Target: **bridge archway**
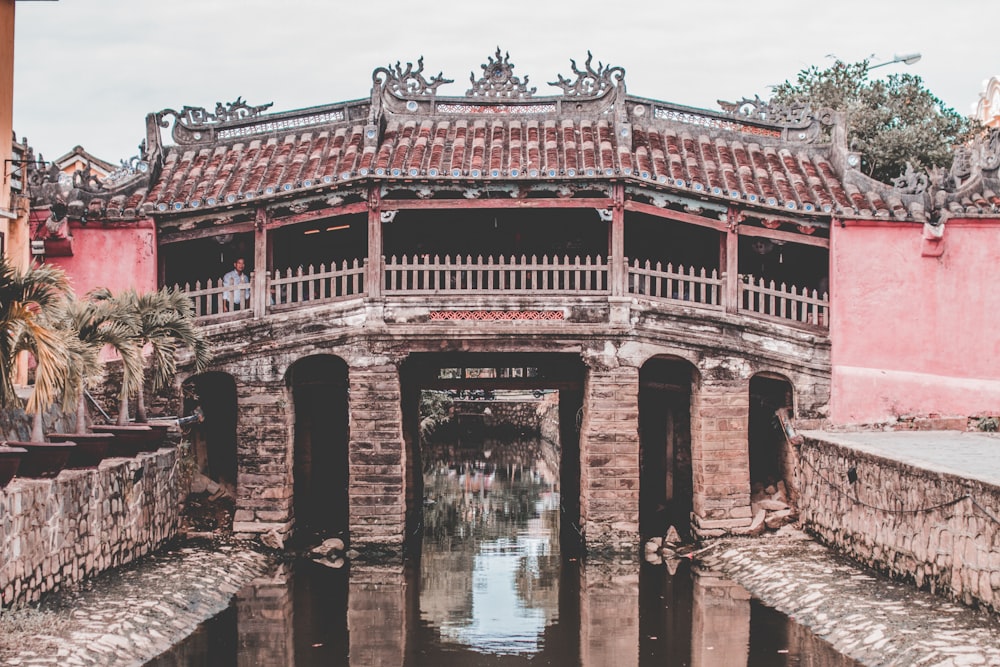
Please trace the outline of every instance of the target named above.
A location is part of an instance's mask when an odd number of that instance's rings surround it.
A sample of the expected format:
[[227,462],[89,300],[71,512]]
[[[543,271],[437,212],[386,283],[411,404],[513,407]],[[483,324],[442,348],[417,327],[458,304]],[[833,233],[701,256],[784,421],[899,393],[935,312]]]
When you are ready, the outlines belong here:
[[412,353],[401,365],[400,370],[404,440],[406,445],[407,533],[411,535],[420,524],[423,496],[421,471],[422,461],[420,430],[420,398],[423,391],[441,391],[457,394],[485,397],[504,392],[520,392],[527,397],[558,392],[558,427],[553,434],[557,439],[560,500],[560,539],[562,554],[578,553],[582,546],[580,539],[580,446],[579,417],[583,403],[583,387],[586,367],[579,355],[566,353],[506,352],[489,353],[483,352]]
[[330,355],[315,355],[296,360],[287,371],[286,382],[293,404],[293,507],[296,536],[337,536],[348,541],[348,440],[349,432],[348,409],[348,365],[342,358]]
[[200,406],[205,421],[191,426],[188,436],[191,441],[193,454],[200,473],[235,491],[237,479],[237,403],[236,382],[229,373],[213,371],[195,375],[185,380],[182,386],[183,394],[183,415],[190,415]]
[[783,376],[772,373],[759,373],[751,377],[749,385],[750,400],[748,428],[748,451],[750,472],[751,494],[756,495],[762,490],[783,481],[790,491],[793,469],[790,451],[775,412],[781,408],[793,406],[794,395],[792,382]]
[[657,356],[647,361],[640,369],[639,414],[640,449],[639,530],[644,537],[663,536],[671,524],[685,537],[690,531],[690,519],[693,506],[693,485],[691,443],[691,395],[696,384],[697,370],[689,361],[675,357]]

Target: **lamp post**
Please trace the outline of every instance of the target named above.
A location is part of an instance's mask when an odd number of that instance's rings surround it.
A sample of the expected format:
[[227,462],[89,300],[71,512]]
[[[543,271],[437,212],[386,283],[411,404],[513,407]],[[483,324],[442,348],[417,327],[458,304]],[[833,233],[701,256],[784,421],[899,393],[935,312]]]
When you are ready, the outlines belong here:
[[894,55],[893,59],[885,62],[869,66],[868,71],[878,68],[898,63],[902,63],[907,65],[911,65],[919,61],[922,56],[920,53],[911,53],[913,54],[898,55]]

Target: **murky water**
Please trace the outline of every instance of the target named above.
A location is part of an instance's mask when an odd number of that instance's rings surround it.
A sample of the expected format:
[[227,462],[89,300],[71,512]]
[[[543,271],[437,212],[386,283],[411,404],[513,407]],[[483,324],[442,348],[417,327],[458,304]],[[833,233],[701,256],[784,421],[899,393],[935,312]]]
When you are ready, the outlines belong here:
[[582,561],[560,551],[559,479],[542,459],[520,463],[501,449],[477,447],[461,453],[449,448],[439,461],[425,451],[425,523],[421,553],[402,567],[354,566],[337,570],[306,559],[284,565],[239,593],[229,609],[202,626],[194,635],[148,665],[297,667],[316,666],[497,666],[540,665],[618,667],[665,665],[845,667],[856,664],[784,616],[755,602],[741,587],[686,560],[660,566],[625,560],[609,562]]

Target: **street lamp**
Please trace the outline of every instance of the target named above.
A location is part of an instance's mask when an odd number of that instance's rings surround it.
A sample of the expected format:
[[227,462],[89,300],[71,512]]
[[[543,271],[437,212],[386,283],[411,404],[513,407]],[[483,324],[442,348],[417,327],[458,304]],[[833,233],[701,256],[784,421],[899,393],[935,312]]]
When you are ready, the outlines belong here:
[[892,60],[874,65],[870,65],[868,68],[869,71],[876,68],[898,63],[903,63],[907,65],[911,65],[919,61],[922,57],[920,53],[911,53],[913,54],[899,55],[894,55]]

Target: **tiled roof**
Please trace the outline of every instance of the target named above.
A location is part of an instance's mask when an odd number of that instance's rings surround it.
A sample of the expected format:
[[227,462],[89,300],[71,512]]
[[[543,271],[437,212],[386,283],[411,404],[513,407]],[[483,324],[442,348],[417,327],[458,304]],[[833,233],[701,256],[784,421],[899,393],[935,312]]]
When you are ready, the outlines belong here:
[[[89,214],[116,219],[237,205],[242,202],[339,188],[371,180],[474,183],[587,182],[614,178],[645,186],[651,190],[746,206],[765,212],[925,221],[933,204],[926,195],[912,194],[872,181],[851,167],[847,149],[823,137],[819,116],[781,116],[772,109],[754,114],[734,104],[725,112],[698,110],[625,95],[621,68],[591,69],[589,60],[575,83],[562,79],[563,97],[535,98],[506,67],[506,87],[492,88],[484,78],[463,98],[437,97],[441,78],[424,79],[420,69],[376,69],[371,100],[265,115],[240,100],[213,113],[201,109],[167,110],[150,116],[149,159],[159,163],[147,173],[128,177],[115,191],[83,204]],[[945,203],[943,209],[975,215],[1000,213],[1000,201],[985,178],[979,191]],[[174,115],[173,146],[162,146],[158,130],[167,115]]]

